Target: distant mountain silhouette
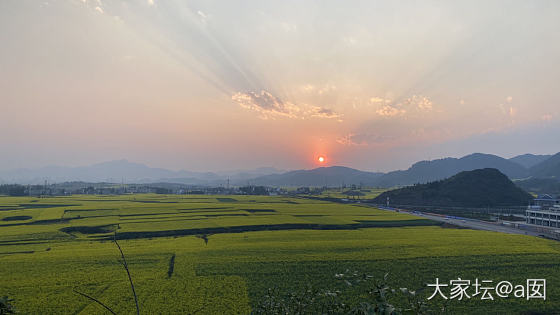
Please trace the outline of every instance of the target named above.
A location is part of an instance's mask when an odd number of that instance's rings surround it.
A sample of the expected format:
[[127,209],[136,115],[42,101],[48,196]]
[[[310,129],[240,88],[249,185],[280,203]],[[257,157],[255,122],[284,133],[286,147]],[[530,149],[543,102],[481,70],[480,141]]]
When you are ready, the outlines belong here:
[[282,174],[269,175],[258,177],[250,181],[250,184],[255,185],[284,186],[337,186],[355,184],[362,184],[366,186],[372,186],[376,185],[376,181],[383,173],[367,172],[346,167],[338,166],[331,167],[322,167],[309,170],[302,170],[292,171]]
[[550,194],[560,196],[560,153],[551,156],[547,159],[538,164],[535,165],[529,169],[531,176],[530,178],[523,180],[515,181],[516,185],[530,192],[538,194]]
[[222,185],[226,183],[227,179],[236,180],[246,179],[282,171],[271,168],[263,168],[259,169],[225,173],[201,172],[194,172],[182,170],[176,171],[160,168],[153,168],[142,164],[130,162],[124,159],[94,164],[94,165],[79,167],[70,167],[52,166],[35,169],[20,169],[0,172],[0,183],[41,184],[45,180],[52,182],[79,181],[90,182],[111,182],[118,183],[122,181],[129,183],[147,183],[160,182],[179,183],[193,185]]
[[538,164],[543,162],[552,156],[553,155],[542,155],[526,154],[522,154],[524,155],[519,155],[509,159],[509,160],[519,164],[523,166],[528,169]]
[[[284,171],[269,167],[265,167],[249,170],[240,170],[217,172],[195,172],[183,170],[175,171],[162,168],[155,168],[125,160],[117,160],[79,167],[52,166],[34,169],[20,169],[0,172],[0,183],[41,184],[45,180],[52,182],[81,181],[94,183],[99,182],[153,183],[158,182],[177,183],[190,185],[213,186],[226,185],[229,178],[231,186],[256,185],[281,186],[321,186],[360,185],[387,188],[425,183],[450,177],[460,172],[486,168],[495,168],[512,179],[545,178],[554,178],[560,181],[560,153],[545,159],[547,155],[537,155],[527,154],[518,156],[508,160],[495,155],[476,153],[460,158],[446,158],[415,163],[409,169],[383,173],[362,171],[342,166],[321,167],[309,170]],[[545,160],[528,169],[523,166],[535,163],[541,159]]]
[[469,171],[465,171],[446,179],[425,184],[421,184],[388,191],[375,198],[374,201],[380,204],[385,204],[388,196],[391,204],[395,205],[438,206],[479,207],[514,206],[524,206],[532,199],[531,195],[515,185],[506,175],[502,174],[498,169],[486,168]]
[[530,168],[530,172],[533,177],[540,178],[554,178],[560,181],[560,153],[557,153],[544,161]]
[[494,155],[486,154],[476,153],[460,158],[447,158],[430,161],[422,161],[415,164],[407,170],[390,172],[380,177],[377,182],[377,186],[384,187],[405,186],[420,183],[425,183],[446,178],[454,175],[460,172],[484,168],[495,168],[506,175],[511,178],[526,178],[529,174],[528,170],[524,167],[512,161]]
[[[249,181],[251,184],[277,186],[336,186],[344,184],[362,184],[367,186],[384,187],[407,186],[435,181],[447,178],[464,171],[487,168],[495,168],[512,179],[524,179],[530,177],[532,173],[518,161],[532,163],[528,160],[546,159],[546,156],[540,156],[527,154],[509,160],[495,155],[475,153],[461,158],[448,158],[417,162],[406,170],[393,171],[385,174],[365,172],[346,167],[328,167],[309,170],[302,170],[268,176],[259,177]],[[554,168],[544,167],[538,175],[551,177],[550,173]]]

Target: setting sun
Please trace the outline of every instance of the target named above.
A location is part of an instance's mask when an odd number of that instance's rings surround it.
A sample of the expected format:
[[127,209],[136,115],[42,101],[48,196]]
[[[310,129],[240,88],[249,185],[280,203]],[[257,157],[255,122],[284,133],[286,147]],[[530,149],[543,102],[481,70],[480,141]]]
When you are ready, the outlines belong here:
[[[560,106],[558,85],[560,73],[560,0],[428,1],[362,1],[350,4],[341,1],[103,0],[0,0],[0,195],[0,314],[130,313],[267,314],[271,313],[340,314],[365,313],[560,314],[560,227]],[[169,304],[165,297],[179,297]]]

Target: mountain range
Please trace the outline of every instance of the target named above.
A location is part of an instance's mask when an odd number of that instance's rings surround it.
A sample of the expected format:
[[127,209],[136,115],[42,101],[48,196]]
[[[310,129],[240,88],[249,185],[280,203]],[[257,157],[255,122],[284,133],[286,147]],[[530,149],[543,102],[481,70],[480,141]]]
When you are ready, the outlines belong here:
[[545,179],[560,182],[560,153],[553,155],[538,155],[526,154],[507,159],[491,154],[474,153],[460,158],[447,158],[417,162],[407,169],[384,173],[363,171],[341,166],[322,167],[309,170],[284,171],[268,167],[255,169],[224,172],[193,172],[184,170],[176,171],[160,168],[154,168],[124,160],[111,161],[82,167],[71,167],[53,166],[35,169],[20,169],[0,172],[0,183],[42,184],[46,179],[50,182],[78,181],[93,182],[149,183],[162,182],[204,186],[216,186],[229,184],[235,186],[247,185],[286,186],[336,186],[358,184],[367,186],[386,187],[405,186],[430,182],[448,178],[460,172],[488,168],[497,169],[511,179],[521,182],[526,180]]
[[450,177],[460,172],[486,168],[494,168],[505,174],[510,178],[518,179],[528,177],[529,173],[528,169],[521,165],[512,161],[495,155],[476,153],[460,158],[447,158],[429,161],[423,161],[416,163],[406,170],[389,172],[378,179],[378,186],[383,187],[404,186],[419,183],[425,183]]
[[542,155],[526,154],[522,154],[524,155],[519,155],[508,160],[517,163],[523,166],[528,169],[538,164],[543,162],[553,156],[551,155]]
[[226,184],[228,178],[233,182],[241,183],[259,176],[286,172],[270,167],[266,167],[249,170],[242,170],[222,172],[195,172],[183,170],[176,171],[160,168],[154,168],[138,163],[131,162],[124,159],[95,164],[90,166],[76,167],[51,166],[34,169],[20,169],[5,171],[0,171],[0,183],[41,184],[46,180],[50,182],[62,182],[79,181],[97,183],[95,182],[130,183],[145,183],[166,182],[193,185],[202,185],[213,186]]
[[549,158],[535,165],[530,168],[530,172],[533,177],[540,178],[551,178],[560,179],[560,153],[557,153]]
[[253,185],[286,186],[339,186],[347,184],[362,184],[368,186],[372,186],[377,185],[379,179],[384,173],[371,172],[367,172],[341,166],[334,166],[330,167],[322,167],[309,170],[302,170],[292,171],[281,174],[275,174],[258,177],[250,181]]
[[[550,178],[554,180],[560,180],[560,153],[552,156],[532,155],[528,154],[507,159],[495,155],[476,153],[459,158],[448,158],[417,162],[406,170],[401,170],[384,173],[367,172],[339,166],[325,167],[308,170],[293,171],[281,174],[267,175],[252,179],[251,183],[260,185],[281,186],[338,186],[344,184],[361,184],[365,186],[371,186],[388,188],[398,186],[405,186],[430,182],[448,178],[460,172],[488,168],[497,169],[511,179],[524,180],[531,178]],[[530,169],[525,165],[533,165]]]

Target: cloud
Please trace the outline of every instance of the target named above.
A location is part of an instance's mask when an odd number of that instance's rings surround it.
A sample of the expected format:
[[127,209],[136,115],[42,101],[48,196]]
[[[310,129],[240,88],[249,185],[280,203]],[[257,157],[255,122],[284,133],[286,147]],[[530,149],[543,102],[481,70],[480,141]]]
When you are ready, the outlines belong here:
[[267,91],[261,90],[260,93],[251,92],[245,93],[238,92],[232,96],[232,99],[242,107],[246,109],[258,112],[266,119],[270,116],[284,116],[292,118],[296,118],[300,108],[290,103],[287,104]]
[[389,99],[387,99],[379,97],[372,97],[369,99],[369,103],[372,104],[383,104],[390,103],[393,102]]
[[337,143],[348,146],[363,146],[367,145],[367,143],[360,141],[357,140],[355,134],[348,134],[348,135],[341,137],[337,138],[336,141]]
[[402,115],[406,114],[406,110],[401,108],[400,109],[389,105],[386,105],[376,111],[377,114],[381,116],[388,117],[390,117]]
[[513,107],[510,107],[509,110],[509,114],[511,118],[512,116],[512,118],[516,116],[517,112],[517,109]]
[[499,104],[498,106],[500,110],[502,113],[502,114],[506,115],[507,113],[506,109],[504,105],[505,104]]
[[340,121],[341,115],[342,114],[339,114],[330,109],[324,108],[317,106],[311,106],[309,111],[308,112],[311,117],[326,118],[330,119],[333,118],[338,118]]
[[325,85],[325,86],[319,89],[318,89],[317,93],[320,95],[333,91],[334,91],[338,88],[334,85]]
[[373,109],[375,117],[366,122],[358,125],[345,136],[337,138],[336,142],[343,145],[352,146],[376,146],[391,147],[417,143],[418,142],[435,141],[442,138],[447,137],[446,126],[448,117],[440,114],[444,112],[439,108],[436,108],[429,97],[422,95],[411,95],[410,97],[401,99],[401,101],[393,101],[389,98],[373,96],[369,98],[368,103]]
[[510,125],[516,124],[517,123],[516,119],[518,112],[518,108],[511,106],[508,104],[499,104],[498,106],[503,116],[502,116],[504,120],[501,121],[506,122]]
[[388,141],[393,139],[393,137],[370,133],[366,133],[358,134],[351,133],[347,135],[336,139],[336,142],[342,145],[351,146],[365,146],[377,144],[382,144]]
[[378,97],[372,97],[369,99],[369,103],[379,107],[376,111],[377,114],[384,117],[391,117],[402,116],[408,114],[423,112],[428,112],[433,110],[433,103],[428,97],[420,95],[412,95],[412,96],[399,103],[393,104],[393,101],[390,99]]
[[155,0],[148,0],[147,3],[148,1],[148,5],[153,6],[155,4]]
[[311,84],[308,84],[301,86],[301,89],[306,92],[309,92],[315,90],[315,86]]
[[337,86],[331,84],[327,84],[323,86],[318,86],[311,84],[307,84],[302,86],[301,85],[300,89],[305,92],[314,92],[318,94],[318,95],[322,95],[337,90]]
[[284,117],[293,119],[322,118],[332,119],[335,118],[340,120],[342,116],[334,111],[330,109],[318,106],[308,105],[304,104],[299,106],[293,103],[284,101],[265,90],[261,90],[260,92],[249,92],[245,93],[239,92],[232,96],[232,100],[243,108],[259,113],[262,119],[273,119],[277,117]]
[[86,7],[95,11],[101,14],[104,14],[103,5],[104,4],[100,1],[102,0],[81,0],[81,1]]
[[207,14],[199,10],[196,12],[200,19],[203,24],[207,24],[206,23],[209,17]]
[[433,108],[433,104],[431,100],[427,97],[420,95],[413,95],[413,96],[407,99],[403,102],[404,106],[409,106],[413,108],[416,108],[422,111],[431,111]]

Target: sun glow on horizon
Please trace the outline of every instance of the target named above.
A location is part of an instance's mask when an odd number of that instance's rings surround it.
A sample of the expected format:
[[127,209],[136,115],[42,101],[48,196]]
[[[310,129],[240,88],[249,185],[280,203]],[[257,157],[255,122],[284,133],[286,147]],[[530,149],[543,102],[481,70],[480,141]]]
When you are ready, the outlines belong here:
[[[166,169],[206,172],[235,171],[274,166],[283,171],[343,165],[359,169],[387,171],[406,169],[418,161],[481,152],[511,157],[528,153],[551,154],[560,143],[560,111],[555,83],[559,77],[560,41],[553,41],[560,26],[560,0],[543,3],[485,1],[482,15],[480,2],[439,1],[413,5],[398,1],[366,2],[356,7],[337,3],[318,5],[316,1],[298,1],[298,8],[285,1],[261,1],[253,5],[239,5],[231,1],[171,1],[147,0],[122,2],[113,0],[45,1],[0,1],[0,38],[5,49],[0,49],[0,133],[11,136],[1,138],[0,183],[17,179],[3,171],[50,166],[82,166],[126,158]],[[49,25],[48,32],[38,31],[37,25]]]

